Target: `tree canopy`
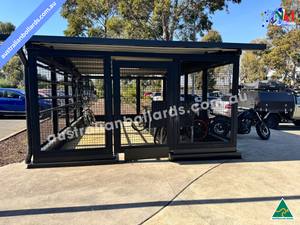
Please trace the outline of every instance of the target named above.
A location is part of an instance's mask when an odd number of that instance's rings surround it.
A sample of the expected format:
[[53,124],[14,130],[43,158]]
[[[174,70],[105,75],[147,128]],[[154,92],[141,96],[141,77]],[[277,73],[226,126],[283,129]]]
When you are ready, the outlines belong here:
[[268,39],[263,37],[263,38],[253,40],[251,43],[260,44],[266,44],[267,48],[263,51],[250,51],[244,52],[241,59],[240,78],[242,82],[251,83],[258,80],[263,80],[267,79],[267,75],[270,70],[269,66],[265,65],[268,60],[267,55],[270,51],[270,49],[271,45],[269,40]]
[[[204,42],[222,42],[222,38],[219,32],[215,30],[211,30],[199,41]],[[216,75],[219,71],[217,68],[215,69],[209,69],[207,73],[207,79],[208,89],[209,91],[213,91],[216,83]],[[195,88],[199,90],[202,89],[202,72],[198,72],[200,73],[195,73]]]
[[0,33],[3,34],[11,34],[16,28],[12,23],[8,22],[1,22],[0,20]]
[[211,29],[212,23],[210,15],[219,10],[228,10],[228,2],[238,3],[242,0],[208,0],[204,1],[188,0],[97,0],[67,0],[63,6],[61,12],[61,16],[68,20],[68,29],[63,32],[67,36],[109,37],[118,38],[142,39],[171,41],[175,39],[188,41],[189,40],[196,41],[199,35],[203,37],[205,32]]
[[[291,85],[295,85],[296,80],[298,75],[296,70],[300,65],[300,29],[300,18],[297,16],[295,16],[295,25],[279,26],[269,26],[268,29],[267,35],[271,42],[273,46],[272,51],[268,55],[264,57],[267,65],[272,69],[276,71],[274,79],[282,79],[286,82],[290,82]],[[285,10],[288,15],[290,15],[291,11],[299,12],[300,8],[300,0],[282,0],[281,5]]]
[[[0,73],[0,79],[1,77],[0,83],[5,83],[6,88],[7,87],[18,87],[22,86],[23,76],[23,66],[18,56],[14,56],[1,68]],[[8,22],[4,22],[4,23],[0,21],[0,33],[3,34],[10,34],[15,30],[15,26],[12,23]]]

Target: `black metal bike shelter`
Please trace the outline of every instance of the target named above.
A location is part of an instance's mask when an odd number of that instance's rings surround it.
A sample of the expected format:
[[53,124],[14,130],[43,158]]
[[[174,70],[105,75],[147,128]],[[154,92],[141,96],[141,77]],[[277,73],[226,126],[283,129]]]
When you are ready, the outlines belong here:
[[[237,104],[229,104],[228,96],[238,96],[239,74],[239,61],[242,50],[264,50],[266,45],[253,44],[176,42],[129,40],[35,36],[18,53],[24,65],[28,143],[28,154],[25,160],[29,168],[56,166],[105,164],[118,162],[120,155],[124,154],[125,161],[167,157],[171,160],[231,158],[241,158],[241,153],[237,151]],[[225,102],[223,116],[231,117],[230,132],[220,135],[210,128],[218,114],[211,101],[211,95],[221,95]],[[8,35],[0,35],[0,41],[6,39]],[[205,101],[209,107],[204,108]],[[95,121],[91,121],[93,113]]]

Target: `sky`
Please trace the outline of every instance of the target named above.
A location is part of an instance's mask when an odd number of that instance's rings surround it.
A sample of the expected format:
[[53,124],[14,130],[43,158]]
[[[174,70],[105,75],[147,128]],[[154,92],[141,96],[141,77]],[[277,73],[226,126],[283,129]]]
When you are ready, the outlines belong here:
[[[280,0],[242,0],[242,3],[238,4],[229,3],[229,14],[225,11],[217,11],[213,16],[212,14],[213,29],[219,31],[224,42],[248,43],[252,40],[266,36],[266,28],[262,28],[262,18],[261,13],[267,10],[274,10],[280,6]],[[20,0],[0,0],[1,7],[0,10],[0,22],[12,22],[17,28],[42,2],[42,0],[32,0],[28,1]],[[60,9],[52,16],[36,34],[39,35],[45,35],[64,36],[63,31],[67,29],[67,21],[60,16]]]

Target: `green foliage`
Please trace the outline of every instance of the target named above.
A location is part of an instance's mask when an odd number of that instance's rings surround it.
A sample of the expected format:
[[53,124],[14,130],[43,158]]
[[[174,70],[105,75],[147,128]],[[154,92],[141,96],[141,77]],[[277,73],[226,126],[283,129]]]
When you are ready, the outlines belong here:
[[222,38],[219,32],[215,30],[210,30],[201,40],[200,42],[216,42],[220,43],[222,42]]
[[94,87],[96,91],[96,94],[97,98],[104,98],[104,90],[105,92],[104,80],[102,79],[96,79],[94,83]]
[[6,79],[12,83],[13,87],[18,87],[18,85],[21,85],[22,87],[23,77],[23,65],[18,56],[13,56],[2,68],[2,72],[0,72],[0,77],[1,77]]
[[146,39],[159,40],[173,40],[175,36],[177,39],[186,41],[190,40],[197,41],[197,35],[203,36],[205,31],[211,30],[212,22],[209,16],[218,10],[228,10],[228,2],[238,3],[242,0],[209,0],[205,1],[183,0],[112,0],[67,0],[63,6],[61,12],[61,16],[68,20],[68,29],[63,33],[67,36],[111,37],[116,38]]
[[0,79],[0,88],[14,88],[14,87],[11,81],[4,79]]
[[121,101],[132,105],[133,107],[136,103],[136,95],[137,97],[136,88],[136,83],[134,82],[129,82],[125,80],[126,81],[121,84],[121,90],[122,90],[120,94],[121,96]]
[[[222,38],[219,32],[215,30],[210,30],[201,40],[201,42],[222,42]],[[218,73],[215,69],[209,69],[207,73],[207,79],[208,91],[214,91],[214,87],[216,83],[216,80]],[[199,73],[195,73],[195,89],[199,90],[202,89],[202,72],[197,72]]]
[[116,13],[117,1],[113,0],[67,0],[62,7],[61,14],[63,18],[67,19],[68,23],[68,29],[63,32],[67,36],[79,36],[100,37],[110,37],[109,33],[107,29],[107,25],[109,21]]
[[[273,47],[271,52],[265,57],[266,64],[272,69],[276,71],[275,76],[274,74],[273,79],[281,78],[286,82],[290,82],[293,86],[297,80],[297,73],[296,68],[300,66],[300,45],[299,47],[300,39],[300,18],[295,15],[295,25],[283,26],[270,26],[268,29],[267,36],[272,42]],[[300,2],[297,0],[281,0],[281,6],[285,9],[288,14],[292,11],[299,12],[300,8]]]
[[[23,65],[18,56],[14,56],[1,68],[0,73],[0,78],[6,79],[9,83],[6,82],[2,85],[7,85],[14,88],[22,88],[23,86]],[[4,22],[4,23],[0,21],[0,34],[11,34],[15,29],[16,28],[12,23],[8,22]]]
[[[208,92],[214,91],[215,90],[214,87],[216,83],[216,80],[215,69],[209,69],[207,73],[207,84]],[[195,89],[198,90],[202,90],[202,77],[203,73],[202,71],[198,73],[195,73]]]
[[0,34],[11,34],[15,29],[16,28],[12,23],[8,22],[1,22],[0,20]]
[[255,81],[267,79],[267,75],[270,71],[270,67],[266,65],[268,60],[268,54],[270,53],[271,49],[271,44],[269,40],[263,37],[263,38],[253,40],[251,43],[258,44],[266,44],[267,48],[263,51],[248,51],[243,53],[241,60],[240,76],[241,80],[242,83],[246,82],[247,83],[251,83]]

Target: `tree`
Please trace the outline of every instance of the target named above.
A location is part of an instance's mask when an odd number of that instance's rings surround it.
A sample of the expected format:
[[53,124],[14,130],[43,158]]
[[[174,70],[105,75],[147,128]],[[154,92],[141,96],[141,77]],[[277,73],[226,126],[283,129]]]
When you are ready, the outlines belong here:
[[95,82],[95,88],[97,92],[97,97],[99,98],[103,98],[104,96],[105,89],[104,80],[102,79],[96,79]]
[[251,41],[251,43],[258,44],[266,44],[267,47],[266,50],[254,51],[248,51],[243,53],[241,60],[240,78],[242,82],[251,83],[255,81],[268,79],[267,78],[267,74],[268,74],[270,70],[269,66],[266,65],[268,60],[267,56],[270,52],[271,45],[270,41],[267,38],[263,37],[262,38]]
[[108,30],[108,24],[114,16],[117,12],[116,10],[117,4],[115,0],[67,0],[62,7],[61,14],[63,18],[67,19],[68,23],[68,29],[63,32],[67,36],[78,36],[101,37],[105,37],[105,38],[110,36]]
[[21,61],[18,56],[13,56],[2,68],[3,72],[1,72],[1,76],[12,83],[13,87],[19,87],[23,86],[23,82],[22,84],[23,78],[23,65]]
[[215,30],[211,30],[199,41],[202,42],[215,42],[220,43],[222,42],[222,38],[219,32]]
[[[222,38],[219,32],[215,30],[211,30],[199,41],[202,42],[222,42]],[[209,69],[207,75],[208,90],[211,91],[213,91],[216,83],[216,74],[218,74],[218,70],[214,69]],[[202,89],[202,72],[197,72],[199,73],[195,73],[195,88],[199,90]]]
[[[268,38],[272,41],[273,47],[271,51],[266,58],[266,61],[270,68],[276,71],[275,77],[281,78],[286,82],[290,82],[291,85],[295,85],[297,78],[297,74],[296,69],[300,64],[300,44],[300,18],[295,15],[295,25],[279,26],[269,26],[267,34]],[[281,5],[285,10],[288,15],[290,15],[291,11],[299,12],[300,8],[300,0],[282,0]]]
[[11,34],[16,28],[12,23],[8,22],[1,22],[0,20],[0,34]]
[[205,31],[210,30],[212,25],[209,15],[218,10],[228,10],[228,2],[238,3],[242,0],[208,0],[204,1],[188,0],[103,0],[96,1],[94,0],[68,0],[63,6],[61,13],[62,17],[68,19],[68,29],[64,32],[66,36],[86,36],[109,37],[139,39],[146,39],[172,41],[174,38],[187,41],[190,40],[197,41],[197,35],[203,36]]
[[[22,84],[23,78],[23,66],[18,56],[14,56],[1,68],[0,73],[0,78],[2,78],[8,81],[12,86],[13,87],[20,87],[24,84]],[[0,33],[3,34],[11,34],[15,29],[15,27],[12,23],[8,22],[4,22],[4,23],[0,21]]]

